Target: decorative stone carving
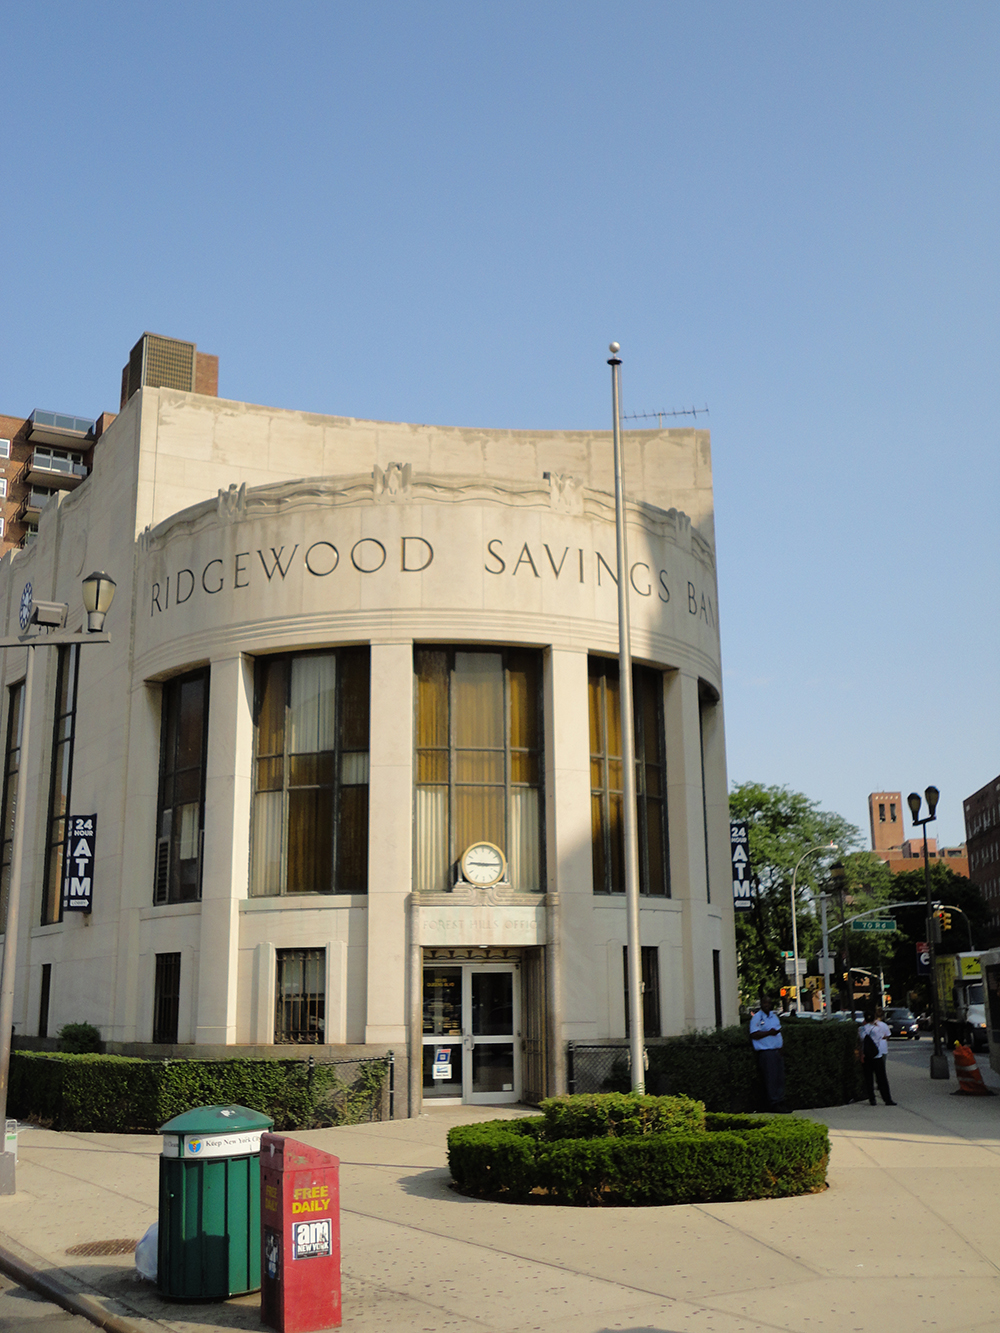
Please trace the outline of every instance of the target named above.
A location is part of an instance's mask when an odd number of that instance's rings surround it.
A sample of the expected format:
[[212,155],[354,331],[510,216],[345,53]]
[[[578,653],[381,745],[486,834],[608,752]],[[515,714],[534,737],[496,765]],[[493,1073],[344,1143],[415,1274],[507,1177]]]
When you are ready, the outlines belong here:
[[583,503],[582,489],[579,479],[572,475],[547,472],[542,475],[549,482],[551,508],[557,512],[571,514],[582,513]]
[[373,470],[373,499],[379,503],[391,503],[401,499],[410,499],[412,470],[410,463],[402,464],[390,461],[384,471],[376,464]]
[[242,483],[239,487],[232,483],[226,491],[219,489],[218,494],[218,513],[221,518],[229,522],[235,522],[245,517],[247,510],[246,484]]

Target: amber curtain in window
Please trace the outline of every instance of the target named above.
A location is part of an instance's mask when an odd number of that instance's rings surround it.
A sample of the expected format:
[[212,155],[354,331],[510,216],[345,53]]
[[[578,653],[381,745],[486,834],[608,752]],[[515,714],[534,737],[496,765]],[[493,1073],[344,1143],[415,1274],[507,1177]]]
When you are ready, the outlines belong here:
[[511,884],[522,891],[542,888],[541,724],[540,719],[541,659],[538,653],[525,650],[420,648],[415,650],[416,761],[415,820],[415,882],[417,889],[442,891],[450,887],[452,867],[467,846],[482,839],[493,843],[505,852]]
[[[624,818],[620,685],[617,661],[592,657],[589,664],[589,701],[592,805],[592,836],[594,891],[600,893],[624,893]],[[662,673],[638,666],[633,671],[640,893],[655,896],[669,896]]]
[[202,845],[207,748],[209,673],[207,668],[166,682],[162,688],[161,721],[161,758],[154,899],[155,903],[198,901],[201,895]]
[[251,896],[367,891],[368,808],[369,650],[345,649],[328,652],[259,659],[256,670],[256,751],[251,884]]

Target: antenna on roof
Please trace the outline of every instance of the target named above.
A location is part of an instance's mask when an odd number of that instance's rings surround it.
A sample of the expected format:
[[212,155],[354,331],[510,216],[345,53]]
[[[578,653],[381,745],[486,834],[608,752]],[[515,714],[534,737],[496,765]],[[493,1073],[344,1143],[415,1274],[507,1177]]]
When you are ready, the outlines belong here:
[[658,418],[658,426],[662,427],[663,417],[696,416],[710,413],[707,405],[700,409],[694,408],[669,411],[664,410],[644,413],[628,414],[623,414],[623,419],[629,419],[636,420]]

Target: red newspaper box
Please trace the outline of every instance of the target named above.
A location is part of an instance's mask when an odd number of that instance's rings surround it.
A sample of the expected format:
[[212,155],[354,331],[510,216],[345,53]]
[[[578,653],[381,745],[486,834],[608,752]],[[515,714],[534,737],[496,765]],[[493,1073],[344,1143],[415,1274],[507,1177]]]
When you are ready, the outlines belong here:
[[341,1326],[340,1220],[339,1215],[339,1158],[281,1134],[265,1133],[261,1137],[261,1321],[282,1333],[309,1333]]

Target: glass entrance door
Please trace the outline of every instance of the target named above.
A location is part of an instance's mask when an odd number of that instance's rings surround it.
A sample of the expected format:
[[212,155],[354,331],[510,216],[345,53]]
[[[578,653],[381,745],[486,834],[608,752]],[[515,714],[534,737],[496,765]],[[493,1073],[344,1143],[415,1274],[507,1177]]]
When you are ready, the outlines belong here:
[[516,963],[462,963],[424,966],[423,983],[423,1097],[429,1100],[449,1100],[483,1104],[515,1103],[520,1097],[520,1002]]

